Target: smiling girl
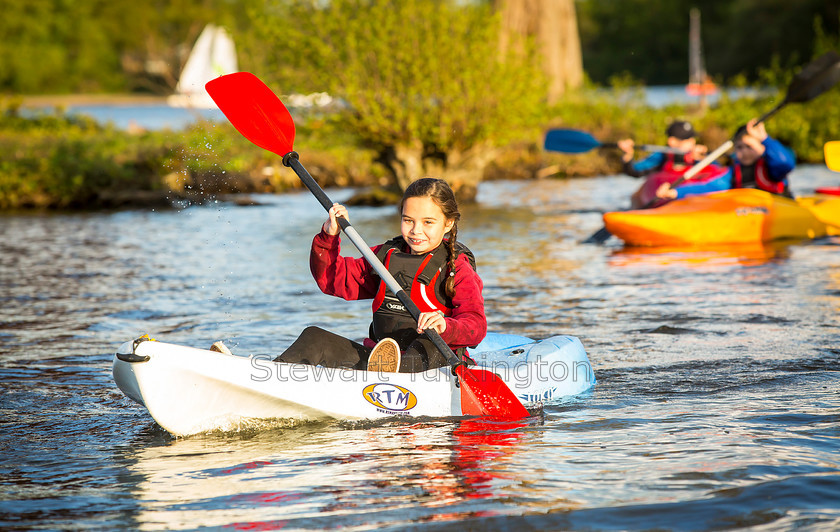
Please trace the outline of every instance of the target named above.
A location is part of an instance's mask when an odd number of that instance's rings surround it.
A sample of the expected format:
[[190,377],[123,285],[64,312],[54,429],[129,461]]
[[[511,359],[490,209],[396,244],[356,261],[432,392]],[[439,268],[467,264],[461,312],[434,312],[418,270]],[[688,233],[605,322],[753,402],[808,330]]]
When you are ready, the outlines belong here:
[[460,215],[453,192],[444,180],[423,177],[408,186],[399,207],[401,235],[372,249],[422,312],[416,321],[364,258],[341,257],[338,217],[349,219],[347,208],[335,203],[329,211],[329,218],[313,240],[310,258],[311,272],[322,292],[348,300],[373,299],[373,317],[368,336],[361,344],[314,326],[306,328],[295,342],[275,360],[290,363],[299,363],[387,372],[418,372],[447,365],[444,355],[422,333],[427,329],[434,329],[459,356],[466,357],[465,347],[477,345],[485,336],[487,327],[482,294],[483,284],[470,260],[472,255],[466,247],[457,242],[457,227]]

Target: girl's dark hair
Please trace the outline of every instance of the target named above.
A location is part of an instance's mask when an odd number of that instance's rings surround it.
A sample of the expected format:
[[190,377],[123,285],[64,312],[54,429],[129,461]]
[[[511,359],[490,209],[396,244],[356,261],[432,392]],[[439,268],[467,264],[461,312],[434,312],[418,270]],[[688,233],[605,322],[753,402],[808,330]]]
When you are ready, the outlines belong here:
[[446,296],[454,297],[454,273],[455,269],[457,230],[460,214],[455,196],[449,185],[443,179],[429,178],[421,178],[411,183],[406,189],[399,205],[399,212],[402,216],[404,203],[410,197],[429,197],[440,207],[444,216],[447,221],[454,221],[447,240],[447,247],[449,254],[446,276],[445,288]]

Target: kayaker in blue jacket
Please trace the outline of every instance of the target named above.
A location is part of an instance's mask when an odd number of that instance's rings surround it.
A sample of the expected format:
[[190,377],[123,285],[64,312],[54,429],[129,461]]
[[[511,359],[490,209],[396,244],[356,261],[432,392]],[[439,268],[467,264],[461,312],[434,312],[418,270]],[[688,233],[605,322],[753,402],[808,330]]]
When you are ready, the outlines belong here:
[[[677,120],[671,123],[666,130],[667,138],[666,145],[684,153],[682,155],[657,152],[637,161],[633,161],[634,153],[634,141],[630,138],[617,141],[618,147],[624,152],[622,156],[623,168],[624,173],[633,177],[646,177],[654,173],[666,171],[675,175],[674,179],[689,169],[693,164],[707,153],[707,146],[696,143],[696,133],[690,122]],[[641,208],[648,202],[649,198],[643,198],[644,184],[631,197],[631,208]]]
[[734,152],[729,170],[718,178],[701,183],[687,182],[673,189],[669,184],[663,184],[657,191],[657,196],[664,199],[674,199],[688,196],[738,188],[753,188],[792,198],[787,176],[795,168],[795,156],[792,150],[767,134],[764,124],[753,119],[736,132],[734,143]]

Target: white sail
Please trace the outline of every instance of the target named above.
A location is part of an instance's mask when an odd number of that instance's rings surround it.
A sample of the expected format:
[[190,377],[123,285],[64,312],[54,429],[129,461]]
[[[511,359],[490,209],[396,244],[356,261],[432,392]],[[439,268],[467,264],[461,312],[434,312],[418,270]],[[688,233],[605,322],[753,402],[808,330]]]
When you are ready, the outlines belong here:
[[213,109],[218,108],[207,93],[204,87],[207,82],[221,75],[237,72],[238,66],[234,43],[224,28],[209,23],[199,36],[186,62],[176,87],[176,93],[168,98],[169,105],[176,107],[185,107],[205,109]]

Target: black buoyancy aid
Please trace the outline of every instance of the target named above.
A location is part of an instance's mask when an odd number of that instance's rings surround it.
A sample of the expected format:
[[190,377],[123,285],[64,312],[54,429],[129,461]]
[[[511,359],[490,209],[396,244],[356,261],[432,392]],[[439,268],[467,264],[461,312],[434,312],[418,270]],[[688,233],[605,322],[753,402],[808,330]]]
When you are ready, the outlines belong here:
[[755,188],[779,195],[789,195],[785,181],[775,182],[769,178],[766,162],[763,158],[759,158],[753,166],[749,167],[745,167],[738,163],[734,164],[733,175],[733,188]]
[[694,164],[694,160],[692,154],[677,154],[670,153],[666,154],[664,162],[660,168],[661,171],[672,172],[676,173],[685,172]]
[[[445,316],[449,316],[453,309],[452,300],[445,294],[445,284],[447,275],[443,273],[449,258],[449,252],[445,241],[433,251],[420,255],[403,252],[406,246],[403,236],[398,236],[385,243],[377,252],[377,256],[419,309],[423,312],[441,311]],[[389,337],[395,339],[402,349],[406,349],[419,335],[416,331],[416,321],[382,280],[372,305],[373,319],[370,329],[370,337],[376,341]],[[456,242],[456,254],[466,253],[471,265],[475,268],[475,259],[471,251],[461,243]]]

